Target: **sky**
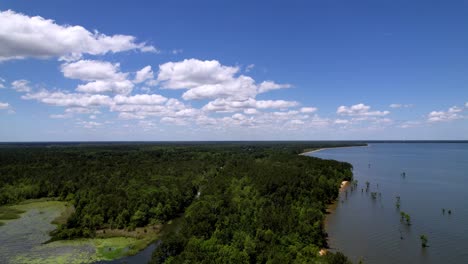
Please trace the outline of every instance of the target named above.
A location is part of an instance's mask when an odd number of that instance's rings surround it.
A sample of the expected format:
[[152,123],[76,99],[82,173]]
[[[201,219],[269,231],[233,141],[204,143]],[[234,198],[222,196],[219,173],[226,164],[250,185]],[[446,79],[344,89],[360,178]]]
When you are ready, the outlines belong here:
[[189,1],[72,1],[68,0],[42,1],[0,1],[0,141],[135,141],[206,140],[409,140],[468,139],[468,1],[340,1],[336,0],[298,1]]

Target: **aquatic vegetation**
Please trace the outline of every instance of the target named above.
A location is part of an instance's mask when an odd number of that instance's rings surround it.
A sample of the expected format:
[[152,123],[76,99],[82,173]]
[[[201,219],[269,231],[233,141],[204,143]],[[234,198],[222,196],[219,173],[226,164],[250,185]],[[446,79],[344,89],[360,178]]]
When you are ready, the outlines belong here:
[[0,207],[0,220],[9,220],[16,219],[20,218],[20,214],[23,213],[24,213],[24,211],[13,208],[7,207],[3,206],[5,207]]

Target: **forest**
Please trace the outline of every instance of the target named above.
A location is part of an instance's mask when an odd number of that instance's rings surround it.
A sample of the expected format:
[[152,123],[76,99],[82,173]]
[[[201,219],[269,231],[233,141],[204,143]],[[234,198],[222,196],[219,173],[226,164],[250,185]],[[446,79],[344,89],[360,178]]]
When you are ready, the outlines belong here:
[[70,202],[75,208],[74,213],[52,233],[53,239],[69,239],[95,236],[98,229],[132,229],[149,225],[163,224],[177,217],[184,218],[181,227],[177,232],[165,235],[154,253],[151,263],[350,263],[342,253],[329,253],[320,258],[319,249],[328,247],[323,224],[327,206],[337,198],[341,180],[352,180],[352,166],[348,163],[326,160],[299,155],[305,150],[360,144],[337,142],[265,142],[181,143],[23,144],[6,144],[0,146],[0,205],[13,204],[28,199],[48,197]]

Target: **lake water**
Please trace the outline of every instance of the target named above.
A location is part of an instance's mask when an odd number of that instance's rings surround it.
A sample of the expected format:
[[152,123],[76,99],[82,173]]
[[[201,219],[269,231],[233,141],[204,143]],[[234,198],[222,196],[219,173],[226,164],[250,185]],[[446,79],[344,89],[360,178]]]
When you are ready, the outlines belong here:
[[[348,256],[356,263],[362,259],[364,263],[468,263],[468,143],[391,143],[381,144],[371,144],[367,147],[359,147],[328,149],[308,154],[315,157],[350,162],[354,168],[354,179],[358,181],[358,187],[351,191],[350,187],[341,193],[332,213],[326,219],[326,229],[329,235],[329,243],[332,250],[339,250]],[[411,225],[401,222],[399,214],[403,211],[411,216]],[[420,234],[427,235],[429,248],[421,248]],[[396,206],[396,196],[400,196],[400,210]],[[377,192],[376,199],[372,198],[371,192]],[[369,181],[369,191],[366,192],[366,181]],[[446,209],[444,215],[442,208]]]

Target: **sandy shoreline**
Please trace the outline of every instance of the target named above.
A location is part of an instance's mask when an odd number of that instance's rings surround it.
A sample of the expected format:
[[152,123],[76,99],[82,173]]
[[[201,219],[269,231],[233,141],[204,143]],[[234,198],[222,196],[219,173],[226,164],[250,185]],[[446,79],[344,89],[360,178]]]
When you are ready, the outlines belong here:
[[361,146],[347,146],[337,147],[333,147],[321,148],[309,151],[304,152],[299,154],[300,155],[305,155],[311,153],[317,152],[328,149],[332,149],[345,148],[364,147],[366,147],[370,146],[368,143],[367,145]]

